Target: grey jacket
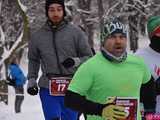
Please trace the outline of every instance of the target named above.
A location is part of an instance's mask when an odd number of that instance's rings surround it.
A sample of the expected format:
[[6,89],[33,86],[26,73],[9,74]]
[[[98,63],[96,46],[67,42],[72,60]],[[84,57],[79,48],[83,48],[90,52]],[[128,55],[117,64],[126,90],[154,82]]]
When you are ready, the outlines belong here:
[[53,40],[55,40],[56,45],[58,54],[59,62],[59,63],[62,63],[66,58],[70,57],[75,58],[79,57],[82,64],[85,60],[92,56],[92,53],[90,47],[88,43],[88,40],[84,32],[83,32],[77,27],[69,23],[66,23],[58,27],[58,28],[55,33],[55,39],[53,39],[53,31],[47,23],[41,28],[41,29],[32,35],[31,34],[31,38],[29,42],[29,46],[28,57],[29,61],[28,68],[28,80],[34,79],[37,80],[40,67],[42,71],[42,74],[39,80],[39,86],[41,87],[48,88],[49,84],[49,81],[46,75],[49,73],[55,75],[59,74],[66,75],[73,75],[78,67],[67,68],[69,69],[63,68],[65,67],[61,64],[60,65],[62,72],[61,74],[60,69],[58,66],[54,47],[54,43]]

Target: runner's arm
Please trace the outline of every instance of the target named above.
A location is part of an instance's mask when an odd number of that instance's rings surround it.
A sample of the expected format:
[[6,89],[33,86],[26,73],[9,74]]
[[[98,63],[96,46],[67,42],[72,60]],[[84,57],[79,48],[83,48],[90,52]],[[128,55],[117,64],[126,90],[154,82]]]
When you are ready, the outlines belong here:
[[144,109],[147,111],[145,112],[151,113],[155,112],[156,102],[156,91],[155,82],[153,77],[151,77],[150,81],[145,84],[144,83],[141,87],[140,97],[140,101],[144,104]]
[[101,104],[90,101],[85,98],[85,96],[81,96],[80,94],[73,92],[69,90],[66,92],[65,99],[65,106],[80,112],[86,114],[94,115],[98,115],[100,116],[102,115],[102,111],[103,109],[106,105]]

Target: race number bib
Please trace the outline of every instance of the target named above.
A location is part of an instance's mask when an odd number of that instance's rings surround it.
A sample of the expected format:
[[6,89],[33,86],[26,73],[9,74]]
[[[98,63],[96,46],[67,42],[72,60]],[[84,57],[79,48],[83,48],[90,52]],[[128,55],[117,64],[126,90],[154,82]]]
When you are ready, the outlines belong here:
[[125,108],[125,112],[126,112],[128,117],[127,118],[126,120],[137,120],[137,114],[138,104],[138,100],[136,98],[128,97],[117,97],[116,101],[116,105],[124,106]]
[[52,77],[50,80],[49,85],[50,95],[57,96],[64,96],[69,84],[71,80],[71,78],[69,77]]
[[145,120],[160,120],[160,114],[158,113],[156,114],[148,114],[145,116]]

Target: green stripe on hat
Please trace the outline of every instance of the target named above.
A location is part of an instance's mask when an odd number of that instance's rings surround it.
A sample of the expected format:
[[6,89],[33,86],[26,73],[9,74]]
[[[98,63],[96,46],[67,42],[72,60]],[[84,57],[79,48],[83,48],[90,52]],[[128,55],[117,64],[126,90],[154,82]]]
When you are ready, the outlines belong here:
[[156,29],[156,28],[160,26],[160,16],[152,16],[154,17],[150,17],[147,24],[147,28],[149,36],[152,34],[150,33],[153,33]]

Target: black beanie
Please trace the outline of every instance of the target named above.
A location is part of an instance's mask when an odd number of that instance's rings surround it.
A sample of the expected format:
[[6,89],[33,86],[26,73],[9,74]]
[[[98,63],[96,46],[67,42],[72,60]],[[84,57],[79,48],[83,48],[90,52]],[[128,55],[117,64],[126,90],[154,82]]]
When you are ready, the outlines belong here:
[[64,16],[66,16],[65,5],[64,4],[64,0],[46,0],[45,8],[46,12],[46,16],[48,17],[48,10],[50,5],[54,3],[56,3],[62,5],[64,14]]

